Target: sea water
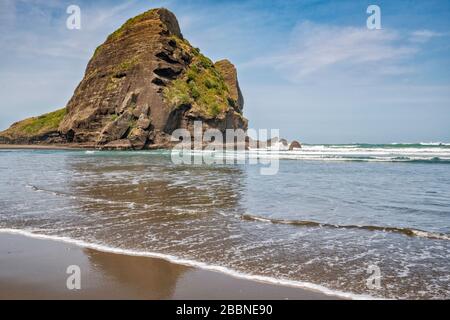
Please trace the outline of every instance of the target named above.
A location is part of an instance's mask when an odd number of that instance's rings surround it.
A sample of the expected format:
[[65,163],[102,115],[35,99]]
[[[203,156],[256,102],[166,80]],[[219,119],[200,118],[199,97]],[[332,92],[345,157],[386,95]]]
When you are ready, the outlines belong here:
[[[116,152],[93,151],[0,150],[0,232],[11,232],[64,241],[100,250],[136,255],[160,257],[172,261],[261,281],[308,288],[344,297],[363,298],[450,298],[450,145],[440,143],[376,145],[360,144],[338,145],[306,145],[299,151],[252,150],[249,155],[279,160],[278,172],[273,175],[261,175],[261,164],[173,164],[169,151]],[[379,270],[379,286],[370,285],[373,270]]]

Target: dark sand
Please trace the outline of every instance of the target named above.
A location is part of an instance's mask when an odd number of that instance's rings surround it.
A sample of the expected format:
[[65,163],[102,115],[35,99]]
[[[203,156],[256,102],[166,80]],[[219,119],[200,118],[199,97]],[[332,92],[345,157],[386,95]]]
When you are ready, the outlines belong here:
[[[160,259],[107,253],[60,242],[30,238],[25,236],[0,233],[0,299],[336,299],[321,293],[297,288],[275,285],[240,279],[224,274],[175,264]],[[68,276],[66,272],[68,265],[78,265],[81,270],[81,290],[68,290],[66,286]]]

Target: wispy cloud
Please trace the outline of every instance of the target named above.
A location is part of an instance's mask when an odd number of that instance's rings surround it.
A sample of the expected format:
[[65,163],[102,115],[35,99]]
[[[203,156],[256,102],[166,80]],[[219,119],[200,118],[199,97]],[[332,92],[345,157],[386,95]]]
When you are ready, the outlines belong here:
[[136,0],[130,0],[126,2],[115,6],[110,7],[92,8],[87,11],[88,16],[87,16],[90,22],[87,26],[89,30],[93,30],[106,26],[104,25],[110,23],[112,18],[117,17],[122,15],[124,10],[128,9],[136,4]]
[[[111,6],[91,6],[87,4],[81,4],[81,30],[67,30],[65,20],[68,16],[66,12],[67,3],[59,2],[45,2],[37,0],[26,3],[26,12],[21,11],[22,1],[7,0],[0,6],[4,14],[0,14],[0,23],[5,31],[0,37],[1,43],[10,43],[4,49],[8,55],[14,55],[38,58],[43,57],[53,57],[85,59],[92,53],[92,49],[102,42],[107,34],[115,29],[129,17],[127,10],[136,5],[136,0],[129,1]],[[20,17],[16,14],[20,10]],[[7,18],[16,16],[19,18]]]
[[419,43],[423,43],[427,42],[433,38],[440,37],[446,35],[443,33],[437,32],[429,30],[416,30],[411,33],[410,37],[410,41]]
[[[418,45],[407,39],[398,31],[388,29],[378,30],[371,30],[361,27],[324,25],[310,22],[302,22],[295,27],[291,35],[291,43],[286,49],[274,54],[257,58],[248,62],[244,66],[270,66],[284,73],[294,81],[301,81],[317,74],[333,76],[333,71],[341,73],[344,69],[347,76],[353,75],[359,79],[368,74],[373,76],[406,74],[414,71],[414,66],[404,64],[422,49]],[[432,33],[418,32],[414,33],[415,37],[430,38],[436,34]]]

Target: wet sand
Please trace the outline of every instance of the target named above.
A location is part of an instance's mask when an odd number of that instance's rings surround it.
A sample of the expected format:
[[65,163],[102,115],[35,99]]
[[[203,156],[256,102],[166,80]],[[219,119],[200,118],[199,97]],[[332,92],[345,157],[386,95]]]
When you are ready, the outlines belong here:
[[[131,256],[103,252],[55,241],[30,238],[26,236],[0,233],[0,299],[309,299],[337,299],[321,293],[297,288],[268,284],[235,278],[224,274],[171,263],[161,259]],[[68,290],[66,284],[69,274],[65,273],[69,265],[78,265],[81,271],[81,290]]]

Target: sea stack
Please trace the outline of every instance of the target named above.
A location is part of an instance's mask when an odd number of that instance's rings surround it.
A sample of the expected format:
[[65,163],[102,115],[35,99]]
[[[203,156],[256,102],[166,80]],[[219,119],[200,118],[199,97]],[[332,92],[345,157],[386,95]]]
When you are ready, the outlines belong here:
[[243,116],[244,101],[238,81],[236,67],[226,59],[214,63],[195,48],[183,37],[176,16],[167,9],[159,8],[150,10],[129,20],[109,36],[95,51],[87,66],[84,77],[65,108],[39,117],[27,119],[14,124],[8,129],[0,133],[0,143],[64,143],[96,148],[123,149],[164,148],[171,146],[170,141],[171,134],[175,129],[184,128],[192,131],[194,121],[198,120],[203,122],[204,129],[215,128],[223,132],[227,129],[247,129],[248,122]]

